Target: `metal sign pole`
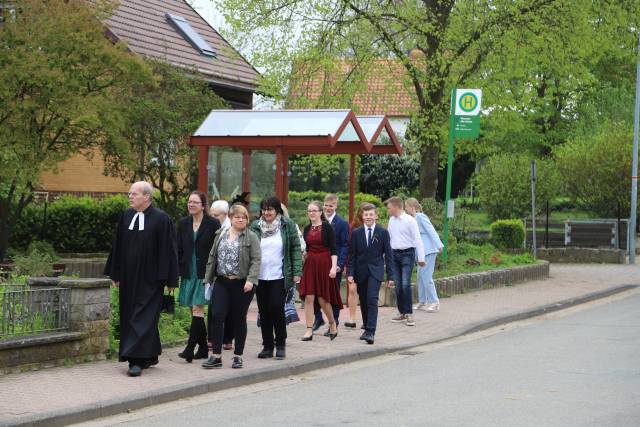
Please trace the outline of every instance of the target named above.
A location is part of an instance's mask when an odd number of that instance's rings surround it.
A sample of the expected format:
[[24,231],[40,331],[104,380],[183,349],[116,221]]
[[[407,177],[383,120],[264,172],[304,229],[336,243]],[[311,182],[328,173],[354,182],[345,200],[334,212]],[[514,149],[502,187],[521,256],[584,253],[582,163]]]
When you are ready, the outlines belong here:
[[445,263],[448,258],[448,230],[449,208],[449,202],[451,194],[452,173],[454,144],[455,136],[455,112],[456,92],[456,88],[453,88],[451,95],[450,124],[448,152],[447,172],[445,198],[444,211],[444,228],[443,243],[444,247],[443,250],[442,259]]
[[628,247],[630,264],[635,264],[636,234],[637,188],[638,160],[638,139],[640,115],[640,33],[639,31],[638,44],[638,53],[636,75],[636,96],[634,114],[634,134],[633,145],[632,168],[631,195],[631,204],[630,217],[628,227],[629,242]]
[[537,258],[537,251],[536,228],[536,206],[535,202],[536,184],[537,176],[536,165],[536,161],[532,159],[531,166],[531,178],[532,210],[532,235],[533,255],[534,259]]

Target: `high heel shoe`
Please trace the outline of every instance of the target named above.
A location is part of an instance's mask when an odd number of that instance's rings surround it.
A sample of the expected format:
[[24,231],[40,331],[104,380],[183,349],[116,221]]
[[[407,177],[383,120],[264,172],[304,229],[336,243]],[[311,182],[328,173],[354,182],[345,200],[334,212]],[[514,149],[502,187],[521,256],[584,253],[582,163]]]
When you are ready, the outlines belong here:
[[[330,340],[334,340],[338,335],[337,326],[336,327],[336,331],[335,333],[331,333],[329,332],[327,335],[330,339]],[[336,323],[334,322],[329,325],[336,325]],[[330,328],[329,330],[330,332]]]
[[[312,333],[310,336],[303,336],[301,339],[301,341],[312,341],[313,337],[313,332]],[[313,327],[307,327],[307,330],[311,330],[313,331]]]

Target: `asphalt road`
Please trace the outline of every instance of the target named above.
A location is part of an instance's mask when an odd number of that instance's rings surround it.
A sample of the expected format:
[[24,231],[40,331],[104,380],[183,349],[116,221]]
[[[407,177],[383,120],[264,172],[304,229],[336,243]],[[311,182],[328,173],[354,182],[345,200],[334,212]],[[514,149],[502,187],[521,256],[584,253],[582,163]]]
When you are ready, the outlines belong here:
[[85,425],[170,426],[334,426],[340,424],[359,426],[387,425],[488,426],[640,426],[640,292],[634,292],[627,296],[489,331],[441,345],[418,348],[411,354],[395,354],[353,364],[233,390],[228,390],[145,409],[132,413],[94,421]]

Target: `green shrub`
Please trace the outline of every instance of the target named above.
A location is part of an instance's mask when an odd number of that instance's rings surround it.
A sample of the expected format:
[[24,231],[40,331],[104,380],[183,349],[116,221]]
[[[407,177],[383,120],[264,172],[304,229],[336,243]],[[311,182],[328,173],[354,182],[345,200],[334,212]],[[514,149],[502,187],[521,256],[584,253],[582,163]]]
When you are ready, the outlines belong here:
[[40,252],[36,249],[29,254],[24,256],[18,255],[14,257],[14,270],[17,275],[35,276],[39,277],[46,276],[51,276],[53,272],[53,259],[49,254]]
[[49,242],[37,240],[33,240],[28,246],[26,251],[26,255],[30,255],[35,252],[38,252],[43,255],[48,255],[52,261],[56,261],[60,258],[57,256],[53,247]]
[[491,242],[497,247],[501,249],[511,249],[522,248],[525,236],[525,231],[523,222],[518,219],[513,219],[509,220],[498,220],[491,224]]
[[[481,206],[486,210],[492,220],[511,218],[522,218],[531,213],[531,183],[530,179],[531,159],[528,155],[507,153],[491,157],[488,161],[479,171],[477,178]],[[560,180],[559,175],[553,162],[545,160],[537,160],[537,171],[536,196],[538,213],[541,213],[547,200],[551,200],[558,195],[560,187]]]
[[[296,192],[291,191],[288,193],[289,201],[288,207],[291,218],[300,226],[306,225],[308,222],[306,211],[308,202],[315,200],[322,202],[327,193],[323,192],[312,192],[314,191]],[[363,193],[355,193],[355,210],[361,203],[368,202],[378,206],[378,222],[383,224],[388,222],[388,216],[382,200],[374,195]],[[337,213],[348,221],[349,215],[348,209],[349,207],[349,193],[338,193],[339,200]]]

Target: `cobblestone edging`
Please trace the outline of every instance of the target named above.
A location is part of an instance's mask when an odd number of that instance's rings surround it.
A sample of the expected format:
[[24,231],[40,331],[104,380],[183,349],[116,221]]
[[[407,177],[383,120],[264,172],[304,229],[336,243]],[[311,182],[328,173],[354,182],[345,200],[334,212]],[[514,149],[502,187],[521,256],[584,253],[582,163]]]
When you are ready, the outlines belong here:
[[[519,266],[502,269],[497,269],[474,273],[467,273],[449,277],[441,278],[435,280],[436,288],[439,296],[450,296],[478,290],[507,286],[528,281],[545,279],[549,277],[549,262],[540,260],[537,264]],[[395,290],[390,288],[382,287],[380,291],[379,306],[396,306]],[[412,284],[413,298],[414,302],[417,302],[417,288],[415,284]]]
[[3,341],[0,345],[0,374],[14,373],[67,364],[105,359],[109,347],[110,279],[69,279],[47,278],[29,278],[28,283],[31,288],[43,288],[62,287],[71,289],[69,313],[70,317],[69,331],[20,337]]
[[572,247],[566,247],[562,248],[538,248],[537,253],[538,259],[543,259],[553,263],[598,263],[627,264],[627,251],[620,249],[588,248]]

